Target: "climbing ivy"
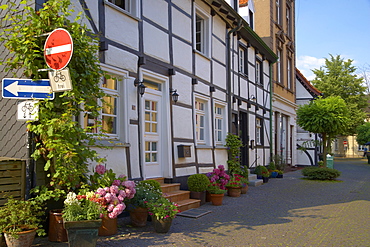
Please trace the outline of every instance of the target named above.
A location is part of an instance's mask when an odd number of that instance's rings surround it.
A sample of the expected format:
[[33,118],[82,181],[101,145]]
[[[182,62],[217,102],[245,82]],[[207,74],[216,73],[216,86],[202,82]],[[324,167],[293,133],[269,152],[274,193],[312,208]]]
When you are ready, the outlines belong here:
[[[69,31],[72,37],[74,45],[73,55],[68,66],[74,90],[57,93],[54,100],[48,99],[39,102],[39,120],[31,123],[26,127],[36,135],[36,149],[32,156],[36,160],[45,159],[44,169],[51,181],[43,188],[36,188],[34,191],[48,197],[54,195],[55,197],[64,196],[68,191],[73,190],[81,186],[85,179],[85,175],[88,171],[88,162],[94,161],[98,162],[103,161],[91,147],[96,144],[97,136],[103,136],[98,134],[89,134],[100,125],[98,120],[95,125],[85,129],[78,122],[79,116],[86,117],[88,112],[90,116],[96,118],[101,108],[98,101],[103,98],[104,93],[99,86],[103,73],[99,65],[98,37],[93,34],[82,21],[84,21],[82,13],[75,13],[69,0],[48,0],[39,11],[35,11],[27,1],[21,1],[20,8],[10,1],[7,5],[0,6],[1,9],[9,11],[2,21],[3,30],[0,36],[11,56],[4,63],[6,70],[18,76],[20,70],[23,77],[35,79],[48,79],[47,72],[39,70],[48,68],[43,57],[44,44],[48,33],[57,28],[63,28]],[[71,16],[75,16],[73,21]]]
[[228,133],[225,140],[226,142],[225,146],[228,147],[228,158],[227,162],[228,166],[228,172],[230,175],[243,173],[240,162],[241,151],[241,147],[243,147],[242,141],[240,140],[239,136],[238,136],[234,134]]

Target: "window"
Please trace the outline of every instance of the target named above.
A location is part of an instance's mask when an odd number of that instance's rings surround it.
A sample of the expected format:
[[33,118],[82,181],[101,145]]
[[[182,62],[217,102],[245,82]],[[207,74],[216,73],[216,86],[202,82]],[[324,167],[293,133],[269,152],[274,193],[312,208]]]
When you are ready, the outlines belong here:
[[205,107],[205,102],[198,100],[196,100],[195,103],[196,122],[196,137],[197,143],[204,144],[205,144],[205,125],[206,119],[205,121],[206,116]]
[[243,47],[240,47],[239,50],[239,73],[246,75],[247,75],[247,70],[248,72],[247,67],[247,49]]
[[286,20],[287,30],[287,34],[290,38],[292,35],[291,20],[291,11],[289,6],[287,6],[286,13]]
[[252,30],[254,30],[254,14],[249,8],[249,25]]
[[[110,136],[118,135],[118,127],[117,129],[118,121],[118,114],[117,116],[118,108],[119,90],[118,75],[111,75],[110,74],[111,78],[103,78],[102,81],[101,87],[106,94],[106,96],[104,96],[102,101],[99,100],[100,104],[101,104],[102,108],[98,117],[95,117],[88,113],[85,114],[84,119],[84,128],[87,128],[89,133],[97,133],[101,132]],[[101,125],[98,129],[98,121],[101,121]]]
[[127,11],[129,11],[129,0],[107,0],[110,2],[123,9]]
[[214,111],[215,123],[214,129],[215,131],[215,140],[216,144],[222,144],[224,137],[224,126],[223,128],[224,122],[224,107],[216,104],[214,108],[215,112]]
[[281,83],[282,82],[281,67],[282,66],[281,63],[282,58],[281,55],[281,50],[278,49],[277,52],[278,60],[276,64],[277,72],[276,70],[277,78],[277,83]]
[[262,145],[262,139],[263,141],[262,134],[262,120],[260,118],[256,118],[256,144],[258,145]]
[[202,10],[196,9],[195,24],[194,45],[195,45],[194,49],[199,52],[206,56],[210,55],[209,54],[209,42],[210,38],[208,37],[210,33],[209,28],[209,17],[204,13],[200,11]]
[[280,0],[276,0],[276,22],[280,25],[281,25],[280,14],[280,10],[281,12],[280,7]]
[[289,58],[287,61],[287,87],[288,89],[292,89],[292,60]]
[[119,7],[116,9],[123,10],[131,14],[131,15],[138,16],[138,8],[137,8],[139,0],[105,0],[105,4],[106,2],[108,6],[109,5],[113,7]]
[[255,83],[258,84],[262,85],[263,83],[263,73],[262,62],[258,59],[256,59],[256,68],[255,66],[256,79]]

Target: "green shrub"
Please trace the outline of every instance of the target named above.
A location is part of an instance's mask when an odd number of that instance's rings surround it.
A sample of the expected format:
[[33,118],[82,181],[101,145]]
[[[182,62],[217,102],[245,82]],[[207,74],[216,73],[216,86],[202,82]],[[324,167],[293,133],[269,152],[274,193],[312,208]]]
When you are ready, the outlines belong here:
[[257,174],[259,176],[265,177],[269,177],[270,174],[269,173],[268,169],[264,166],[259,165],[255,168],[254,173]]
[[302,170],[302,175],[306,177],[311,180],[333,180],[341,175],[341,172],[335,169],[330,168],[318,167],[307,167],[303,169]]
[[156,191],[163,191],[161,190],[161,186],[160,183],[156,180],[151,179],[147,180],[143,180],[139,182],[141,184],[145,186],[150,185],[148,186],[152,188]]
[[267,168],[268,168],[268,170],[272,171],[276,170],[276,167],[274,162],[270,162]]
[[189,191],[198,192],[206,191],[208,187],[210,184],[209,178],[204,174],[194,174],[189,176],[187,182]]

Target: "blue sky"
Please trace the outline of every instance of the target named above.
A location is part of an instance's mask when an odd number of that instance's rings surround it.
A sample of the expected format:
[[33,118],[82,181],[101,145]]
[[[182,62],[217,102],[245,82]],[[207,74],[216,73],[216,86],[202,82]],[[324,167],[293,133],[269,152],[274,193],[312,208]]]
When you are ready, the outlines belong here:
[[339,55],[346,60],[349,59],[354,60],[353,65],[360,69],[370,65],[370,0],[296,0],[296,62],[296,66],[309,81],[315,77],[311,70],[316,68],[319,69],[324,63],[324,58],[329,58],[331,53],[333,56]]

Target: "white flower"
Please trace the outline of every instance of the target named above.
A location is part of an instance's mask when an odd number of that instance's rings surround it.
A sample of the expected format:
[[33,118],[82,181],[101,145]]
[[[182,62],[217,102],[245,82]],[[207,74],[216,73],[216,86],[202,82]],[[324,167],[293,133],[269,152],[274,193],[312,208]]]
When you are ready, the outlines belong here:
[[64,200],[64,204],[69,205],[71,205],[75,203],[80,204],[80,203],[77,198],[76,194],[73,192],[69,192],[67,195],[67,197],[65,201]]

